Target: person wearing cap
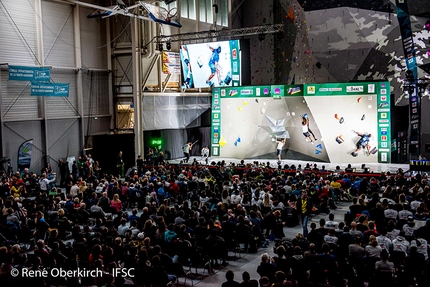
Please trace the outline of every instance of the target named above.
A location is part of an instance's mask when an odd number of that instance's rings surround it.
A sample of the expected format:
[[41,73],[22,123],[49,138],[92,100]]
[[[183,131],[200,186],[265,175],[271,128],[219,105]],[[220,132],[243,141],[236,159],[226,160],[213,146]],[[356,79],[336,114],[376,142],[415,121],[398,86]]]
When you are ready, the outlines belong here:
[[139,247],[140,246],[144,246],[144,242],[145,236],[144,232],[139,232],[137,235],[135,240],[132,240],[132,245],[135,246]]

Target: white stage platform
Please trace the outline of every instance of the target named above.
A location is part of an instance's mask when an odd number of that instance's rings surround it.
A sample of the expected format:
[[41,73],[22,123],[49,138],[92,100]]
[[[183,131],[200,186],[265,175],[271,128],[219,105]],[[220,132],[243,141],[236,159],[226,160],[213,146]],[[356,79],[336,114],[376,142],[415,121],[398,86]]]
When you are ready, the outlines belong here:
[[[366,163],[364,167],[369,168],[370,173],[376,173],[385,172],[396,173],[400,167],[404,172],[409,171],[409,164],[396,164],[374,163]],[[308,162],[312,167],[315,163],[319,169],[324,165],[326,170],[332,171],[336,169],[336,166],[339,166],[342,171],[348,166],[348,163],[338,163],[318,162],[304,161],[284,159],[282,161],[282,167],[287,163],[290,167],[293,163],[297,167],[300,163],[303,169]],[[252,163],[255,161],[262,163],[270,162],[270,166],[274,168],[278,168],[277,159],[244,159],[245,164]],[[239,164],[241,161],[240,159],[215,157],[210,157],[208,162],[210,163],[214,161],[217,162],[224,160],[228,166],[231,163]],[[203,165],[205,165],[205,161],[201,157],[195,156],[191,156],[189,162],[183,165],[190,165],[195,159]],[[363,172],[362,164],[351,164],[352,168],[355,168],[355,172],[358,173]],[[178,158],[176,159],[167,161],[171,164],[178,164],[185,158]]]

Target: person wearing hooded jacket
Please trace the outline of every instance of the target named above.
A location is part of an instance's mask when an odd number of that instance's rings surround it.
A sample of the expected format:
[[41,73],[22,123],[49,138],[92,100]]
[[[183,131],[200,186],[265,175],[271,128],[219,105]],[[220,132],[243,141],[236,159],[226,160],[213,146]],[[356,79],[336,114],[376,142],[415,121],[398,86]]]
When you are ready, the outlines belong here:
[[396,252],[405,256],[405,258],[408,254],[410,248],[410,244],[405,238],[405,233],[404,231],[400,231],[399,235],[393,240],[393,253]]

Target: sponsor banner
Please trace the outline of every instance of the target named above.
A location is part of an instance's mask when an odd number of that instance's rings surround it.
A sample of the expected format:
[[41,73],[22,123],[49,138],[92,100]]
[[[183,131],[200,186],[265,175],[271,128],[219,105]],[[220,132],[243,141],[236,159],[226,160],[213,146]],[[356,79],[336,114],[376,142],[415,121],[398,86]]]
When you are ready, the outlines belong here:
[[[411,70],[415,80],[418,76],[417,62],[416,62],[414,42],[413,41],[413,36],[410,18],[408,9],[408,5],[407,0],[396,0],[396,8],[397,18],[399,22],[403,48],[407,70]],[[412,145],[409,150],[412,155],[416,155],[420,154],[419,146],[420,136],[420,126],[418,123],[412,124],[411,122],[410,131],[410,144]],[[414,90],[409,96],[410,115],[411,119],[419,119],[421,115],[420,115],[419,102],[419,98],[417,95],[417,91],[416,86]],[[417,142],[418,144],[412,143]]]
[[324,96],[355,95],[367,95],[376,93],[376,89],[375,87],[376,83],[363,83],[357,82],[359,83],[336,83],[314,84],[305,84],[303,90],[304,90],[303,94],[306,96],[310,96],[315,95],[320,96]]
[[181,72],[181,66],[180,55],[179,53],[171,52],[162,52],[162,70],[164,74],[180,74]]
[[35,81],[43,83],[49,83],[50,81],[50,68],[42,67],[37,67],[15,66],[9,66],[8,68],[9,80],[26,81]]
[[377,103],[378,107],[377,111],[378,127],[378,146],[378,162],[385,163],[391,162],[391,154],[390,150],[391,140],[391,125],[390,104],[391,106],[389,93],[390,89],[389,82],[380,82],[380,83],[371,84],[377,87],[373,87],[378,95],[377,96]]
[[51,96],[64,97],[68,97],[69,93],[69,84],[57,83],[49,83],[32,82],[31,85],[31,95],[34,96]]

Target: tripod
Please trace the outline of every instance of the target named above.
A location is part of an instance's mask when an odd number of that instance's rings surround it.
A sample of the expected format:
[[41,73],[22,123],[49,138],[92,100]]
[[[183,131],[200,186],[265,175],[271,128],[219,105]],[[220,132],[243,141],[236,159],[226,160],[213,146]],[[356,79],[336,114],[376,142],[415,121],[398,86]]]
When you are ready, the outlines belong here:
[[[13,172],[12,167],[10,161],[10,159],[9,159],[4,158],[0,159],[1,166],[1,170],[4,174],[5,176],[10,178],[11,177]],[[7,163],[7,168],[5,168],[5,163]]]

